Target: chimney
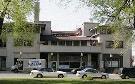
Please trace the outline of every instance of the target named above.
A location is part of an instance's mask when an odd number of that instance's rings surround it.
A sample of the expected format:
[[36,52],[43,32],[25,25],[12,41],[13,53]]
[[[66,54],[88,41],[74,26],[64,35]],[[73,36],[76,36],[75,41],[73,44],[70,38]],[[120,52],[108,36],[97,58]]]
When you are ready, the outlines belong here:
[[34,12],[34,22],[37,23],[39,22],[39,15],[40,7],[39,9],[40,4],[39,0],[37,0],[35,1]]

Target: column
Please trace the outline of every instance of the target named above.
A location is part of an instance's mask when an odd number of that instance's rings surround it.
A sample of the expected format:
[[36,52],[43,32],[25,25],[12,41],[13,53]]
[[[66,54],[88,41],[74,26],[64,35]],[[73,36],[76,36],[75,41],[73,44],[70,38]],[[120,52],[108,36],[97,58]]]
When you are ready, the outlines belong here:
[[13,51],[14,53],[14,48],[13,43],[14,45],[13,41],[13,38],[11,34],[9,34],[9,38],[8,36],[6,46],[7,50],[7,54],[6,61],[6,66],[7,70],[10,70],[11,66],[15,65],[14,64],[14,55]]
[[103,55],[101,54],[99,54],[99,63],[100,67],[99,65],[100,70],[104,68],[103,63],[104,65],[103,60]]
[[48,53],[48,68],[51,68],[51,53]]
[[59,67],[59,56],[60,58],[59,53],[57,53],[57,67],[56,67],[58,71]]
[[88,61],[87,66],[91,66],[91,54],[88,54]]

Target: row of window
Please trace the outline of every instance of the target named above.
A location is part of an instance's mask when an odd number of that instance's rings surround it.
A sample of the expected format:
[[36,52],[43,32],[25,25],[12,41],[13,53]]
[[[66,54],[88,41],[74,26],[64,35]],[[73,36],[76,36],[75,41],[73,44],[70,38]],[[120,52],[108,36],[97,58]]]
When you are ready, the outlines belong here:
[[113,32],[113,30],[109,28],[101,28],[99,29],[92,29],[94,30],[89,29],[89,31],[93,34],[98,34],[96,33],[105,34],[112,34]]
[[30,46],[30,48],[33,44],[34,43],[30,40],[17,39],[15,39],[14,42],[14,46]]
[[106,41],[106,48],[123,48],[123,41]]
[[[55,45],[68,46],[89,46],[87,45],[95,46],[99,43],[98,42],[97,40],[93,40],[89,41],[89,43],[88,45],[88,41],[51,41],[51,45]],[[45,45],[48,45],[48,41],[45,41],[41,44]]]

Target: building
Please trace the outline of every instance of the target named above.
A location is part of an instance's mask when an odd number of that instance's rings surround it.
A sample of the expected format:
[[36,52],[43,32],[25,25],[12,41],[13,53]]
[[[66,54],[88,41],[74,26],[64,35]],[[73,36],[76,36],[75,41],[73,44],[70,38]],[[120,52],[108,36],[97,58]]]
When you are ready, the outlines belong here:
[[[46,61],[46,67],[63,70],[70,70],[75,68],[88,67],[92,67],[98,69],[103,69],[103,68],[107,71],[114,71],[114,69],[119,68],[126,67],[130,67],[131,65],[130,60],[131,62],[131,48],[127,48],[124,41],[121,38],[118,42],[119,45],[115,48],[113,48],[113,46],[114,42],[112,36],[113,34],[110,30],[102,28],[106,26],[101,26],[101,30],[97,30],[98,23],[96,23],[84,22],[81,28],[79,28],[75,31],[52,31],[51,28],[51,21],[39,21],[39,15],[36,11],[35,16],[35,24],[39,25],[41,32],[36,34],[35,37],[34,41],[31,46],[31,42],[22,42],[22,43],[27,45],[15,47],[15,42],[12,37],[13,36],[9,34],[9,36],[6,43],[0,43],[1,48],[0,49],[0,70],[3,70],[10,69],[11,66],[15,64],[18,58],[25,59],[45,59]],[[121,53],[121,52],[125,52],[126,53]]]

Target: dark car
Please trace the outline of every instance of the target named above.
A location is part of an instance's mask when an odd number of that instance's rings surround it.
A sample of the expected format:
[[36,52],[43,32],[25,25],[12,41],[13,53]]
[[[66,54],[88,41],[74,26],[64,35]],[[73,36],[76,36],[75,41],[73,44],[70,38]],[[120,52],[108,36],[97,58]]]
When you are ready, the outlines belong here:
[[121,78],[124,79],[135,78],[135,68],[123,68],[121,75]]

